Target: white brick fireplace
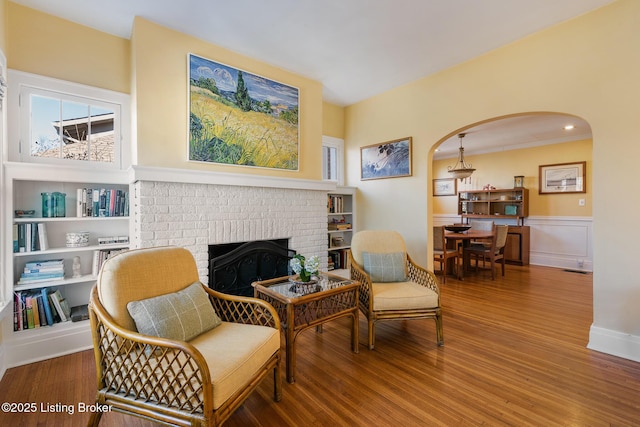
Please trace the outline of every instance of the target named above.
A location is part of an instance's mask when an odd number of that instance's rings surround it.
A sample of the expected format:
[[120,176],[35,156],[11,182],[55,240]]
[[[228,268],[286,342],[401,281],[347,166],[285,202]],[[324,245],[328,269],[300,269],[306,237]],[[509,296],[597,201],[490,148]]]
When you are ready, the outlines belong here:
[[130,202],[132,247],[136,248],[169,245],[185,247],[192,252],[196,260],[201,282],[208,283],[208,247],[213,244],[232,243],[258,240],[289,239],[289,247],[306,256],[315,254],[321,258],[321,268],[327,269],[327,192],[336,189],[331,183],[317,181],[198,171],[140,167],[133,167],[132,172],[133,189]]

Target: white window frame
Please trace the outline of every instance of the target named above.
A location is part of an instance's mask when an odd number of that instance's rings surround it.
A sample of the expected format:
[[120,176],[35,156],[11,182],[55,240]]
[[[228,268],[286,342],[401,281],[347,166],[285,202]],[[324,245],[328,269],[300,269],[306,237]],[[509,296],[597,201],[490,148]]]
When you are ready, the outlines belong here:
[[[56,164],[74,168],[91,168],[123,170],[128,168],[131,164],[131,150],[130,139],[131,130],[130,95],[122,93],[14,70],[8,70],[8,122],[17,125],[9,127],[8,160],[18,162]],[[30,156],[30,111],[29,100],[31,95],[50,97],[67,101],[83,103],[107,108],[114,111],[114,161],[110,163],[92,161]]]
[[[327,136],[322,136],[322,145],[323,149],[327,147],[336,149],[337,160],[336,165],[336,180],[325,180],[328,181],[335,182],[339,186],[344,186],[344,140],[338,138]],[[322,168],[323,178],[326,174],[326,166],[323,161]]]

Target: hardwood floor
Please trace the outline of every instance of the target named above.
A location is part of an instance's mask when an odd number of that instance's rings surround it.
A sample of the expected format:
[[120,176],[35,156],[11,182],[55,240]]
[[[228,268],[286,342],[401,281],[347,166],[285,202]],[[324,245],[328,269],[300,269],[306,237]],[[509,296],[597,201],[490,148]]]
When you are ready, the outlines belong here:
[[[283,400],[276,404],[272,399],[272,380],[265,381],[227,422],[225,426],[457,426],[461,425],[516,426],[631,426],[640,424],[640,364],[586,349],[592,316],[592,276],[550,268],[507,266],[507,273],[491,282],[488,270],[472,275],[462,282],[450,276],[442,287],[445,347],[436,347],[434,322],[430,320],[378,323],[375,350],[367,350],[364,317],[360,319],[360,354],[350,352],[349,321],[343,318],[326,325],[321,335],[309,330],[299,336],[296,381],[294,385],[283,382]],[[84,425],[90,415],[77,412],[79,403],[92,404],[95,395],[93,355],[88,351],[8,370],[0,384],[0,400],[4,402],[37,402],[38,410],[33,414],[0,414],[0,425]],[[115,413],[105,413],[101,426],[150,426],[154,423]],[[75,414],[40,412],[40,402],[66,404],[75,408]]]

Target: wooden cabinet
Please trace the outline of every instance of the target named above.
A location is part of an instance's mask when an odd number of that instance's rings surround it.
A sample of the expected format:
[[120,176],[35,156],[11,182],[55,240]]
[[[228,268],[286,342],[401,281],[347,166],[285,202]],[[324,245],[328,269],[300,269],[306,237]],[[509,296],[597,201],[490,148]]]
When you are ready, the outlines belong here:
[[515,188],[513,189],[479,190],[461,191],[458,194],[458,213],[461,217],[461,222],[465,222],[464,218],[500,218],[515,219],[518,225],[523,225],[524,218],[528,216],[528,189],[522,188]]
[[506,263],[521,265],[529,265],[530,232],[530,226],[509,226],[507,240],[504,254]]

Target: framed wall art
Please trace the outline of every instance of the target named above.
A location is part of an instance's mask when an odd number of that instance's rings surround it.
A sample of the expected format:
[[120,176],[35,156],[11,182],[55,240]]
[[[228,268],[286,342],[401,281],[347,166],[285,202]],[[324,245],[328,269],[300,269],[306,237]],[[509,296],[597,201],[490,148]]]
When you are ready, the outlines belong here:
[[447,178],[443,179],[433,179],[433,196],[449,196],[457,194],[457,183],[455,178]]
[[577,193],[582,193],[586,192],[586,161],[580,162],[543,165],[539,165],[539,194]]
[[189,96],[189,132],[188,157],[190,161],[195,161],[290,170],[299,170],[299,89],[211,60],[188,54]]
[[408,137],[382,143],[361,147],[361,180],[365,180],[411,176],[411,150],[412,138]]

